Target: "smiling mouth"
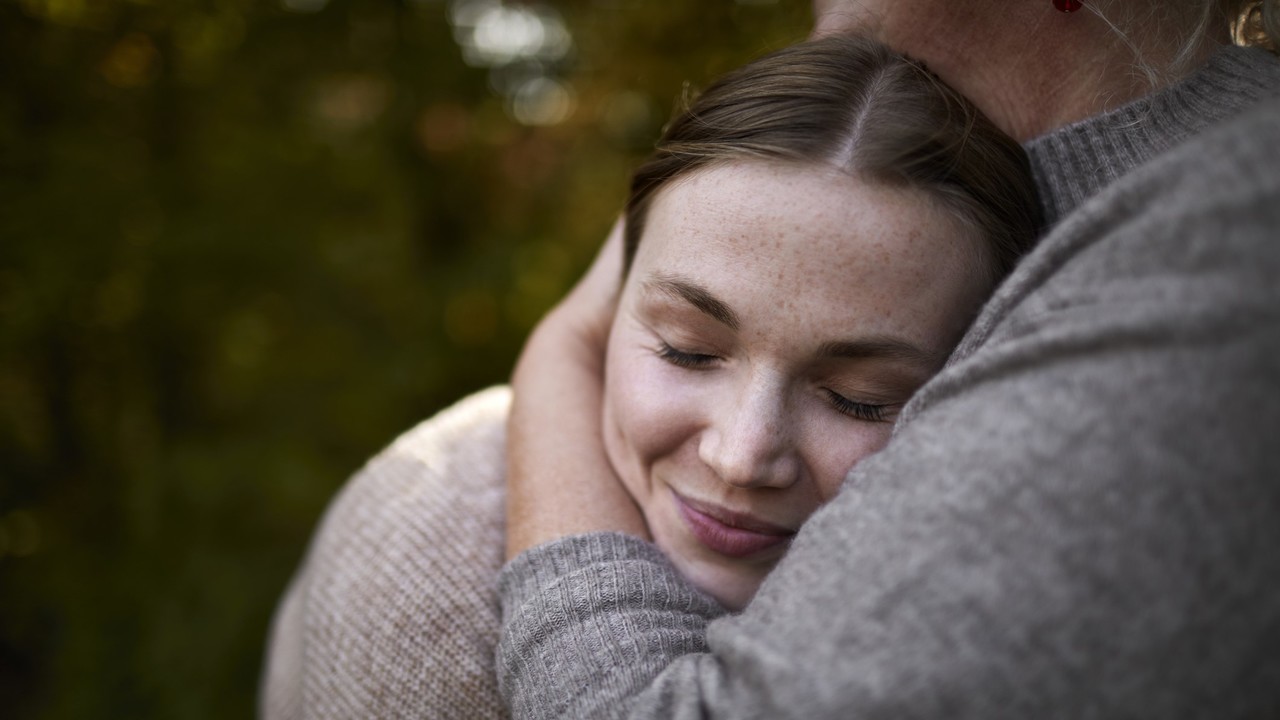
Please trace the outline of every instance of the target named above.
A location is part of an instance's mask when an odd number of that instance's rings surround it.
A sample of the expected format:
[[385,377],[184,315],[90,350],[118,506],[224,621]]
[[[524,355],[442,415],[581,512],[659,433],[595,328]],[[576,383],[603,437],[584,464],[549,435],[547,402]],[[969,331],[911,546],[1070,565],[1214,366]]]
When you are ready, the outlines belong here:
[[684,523],[694,537],[710,550],[729,557],[744,558],[787,544],[795,534],[794,531],[745,515],[689,499],[672,492]]

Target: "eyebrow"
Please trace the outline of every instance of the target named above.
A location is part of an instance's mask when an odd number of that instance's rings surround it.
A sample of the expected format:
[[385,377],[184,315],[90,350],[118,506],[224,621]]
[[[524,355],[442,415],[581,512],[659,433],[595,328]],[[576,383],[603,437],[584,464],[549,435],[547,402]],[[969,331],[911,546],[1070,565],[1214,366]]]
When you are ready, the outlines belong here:
[[[818,353],[822,357],[849,359],[885,359],[896,360],[931,368],[939,367],[947,356],[925,349],[904,340],[890,336],[873,336],[867,338],[849,341],[828,341],[819,346]],[[676,275],[656,274],[643,283],[646,290],[657,291],[686,302],[735,331],[740,329],[741,322],[736,312],[704,287],[689,279]]]
[[644,283],[646,289],[659,291],[676,299],[684,300],[699,310],[735,331],[739,329],[741,324],[738,315],[725,303],[713,295],[706,289],[692,281],[678,275],[655,275]]
[[855,341],[835,341],[823,343],[819,349],[819,354],[827,357],[857,359],[886,359],[897,360],[932,368],[941,365],[946,356],[933,351],[926,350],[910,343],[896,338],[884,336],[876,336]]

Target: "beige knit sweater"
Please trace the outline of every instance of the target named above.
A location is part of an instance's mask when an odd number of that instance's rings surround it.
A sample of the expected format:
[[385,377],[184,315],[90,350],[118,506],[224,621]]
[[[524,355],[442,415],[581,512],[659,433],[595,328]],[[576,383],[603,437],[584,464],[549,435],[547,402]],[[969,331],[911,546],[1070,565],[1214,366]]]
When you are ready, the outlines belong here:
[[276,613],[267,652],[259,710],[265,720],[341,718],[506,718],[495,680],[494,653],[501,621],[496,582],[503,560],[505,464],[505,422],[510,402],[510,389],[497,386],[468,397],[402,435],[352,479],[332,503],[317,530],[306,557]]

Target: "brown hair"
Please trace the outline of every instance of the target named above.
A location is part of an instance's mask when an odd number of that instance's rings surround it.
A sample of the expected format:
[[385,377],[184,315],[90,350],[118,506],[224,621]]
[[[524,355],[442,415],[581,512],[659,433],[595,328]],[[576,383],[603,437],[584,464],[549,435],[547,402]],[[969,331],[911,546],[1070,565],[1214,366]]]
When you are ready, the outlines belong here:
[[668,126],[651,157],[634,172],[626,213],[624,269],[628,270],[644,231],[646,216],[655,195],[670,183],[699,169],[731,160],[757,159],[828,165],[869,181],[922,190],[940,202],[982,239],[980,250],[993,285],[1004,277],[1034,240],[1041,220],[1027,158],[1018,144],[991,124],[974,106],[918,64],[868,39],[834,36],[790,46],[729,73],[714,83]]

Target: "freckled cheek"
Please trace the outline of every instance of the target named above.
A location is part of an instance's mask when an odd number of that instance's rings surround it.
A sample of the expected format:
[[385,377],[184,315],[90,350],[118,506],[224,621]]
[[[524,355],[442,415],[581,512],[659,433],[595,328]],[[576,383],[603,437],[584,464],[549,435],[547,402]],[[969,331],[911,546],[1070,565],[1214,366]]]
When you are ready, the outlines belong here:
[[847,474],[858,462],[882,449],[891,436],[891,425],[884,423],[864,423],[841,428],[836,425],[829,425],[813,447],[812,456],[816,461],[818,493],[823,504],[835,496],[840,489]]
[[606,449],[613,465],[630,492],[642,505],[651,489],[654,465],[673,455],[697,433],[698,422],[694,394],[681,377],[685,372],[652,355],[650,351],[611,347],[607,365],[605,409],[605,428]]

